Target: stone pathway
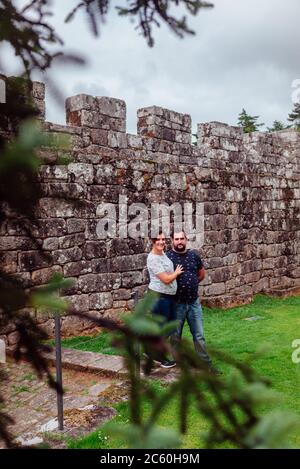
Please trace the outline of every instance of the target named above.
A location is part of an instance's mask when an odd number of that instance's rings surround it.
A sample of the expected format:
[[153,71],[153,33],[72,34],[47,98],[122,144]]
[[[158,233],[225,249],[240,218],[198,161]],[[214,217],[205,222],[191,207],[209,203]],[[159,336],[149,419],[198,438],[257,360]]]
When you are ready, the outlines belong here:
[[[127,398],[126,370],[124,366],[122,357],[105,355],[97,353],[63,349],[62,354],[64,398],[64,432],[57,431],[57,408],[55,391],[49,388],[46,380],[38,379],[30,364],[23,362],[16,364],[10,360],[4,365],[0,365],[7,373],[7,380],[1,384],[1,393],[5,400],[4,410],[14,419],[14,424],[9,427],[11,431],[18,439],[18,443],[22,445],[36,444],[45,441],[49,443],[51,447],[60,448],[65,447],[65,437],[77,437],[91,431],[116,414],[115,408],[111,407],[114,403]],[[176,379],[177,372],[176,368],[164,369],[157,367],[151,372],[151,377],[168,383]],[[53,353],[47,356],[51,364],[55,361]],[[55,369],[53,368],[52,373],[55,377]],[[4,446],[0,440],[0,448]]]
[[[57,426],[57,415],[56,392],[48,387],[47,381],[38,379],[30,365],[24,362],[17,364],[10,362],[1,366],[7,373],[8,379],[1,384],[1,393],[5,400],[5,406],[3,410],[9,414],[14,420],[14,424],[9,427],[14,435],[21,438],[19,441],[24,444],[37,436],[42,436],[43,430],[55,430]],[[92,426],[92,414],[97,415],[97,426],[101,425],[102,422],[113,417],[116,411],[112,408],[104,405],[99,406],[99,395],[109,388],[120,384],[120,380],[95,374],[80,372],[70,369],[63,369],[64,404],[65,432],[69,436],[76,436],[80,434],[80,426],[70,417],[77,412],[77,418],[80,422],[80,413],[85,416],[87,421],[82,430]],[[55,375],[54,368],[51,373]]]

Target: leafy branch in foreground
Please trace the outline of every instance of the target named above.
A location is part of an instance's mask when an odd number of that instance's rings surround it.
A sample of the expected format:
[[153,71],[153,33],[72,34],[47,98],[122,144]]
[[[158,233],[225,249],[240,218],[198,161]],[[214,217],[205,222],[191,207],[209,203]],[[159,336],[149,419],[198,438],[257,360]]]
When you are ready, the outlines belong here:
[[187,34],[195,34],[195,31],[189,28],[186,17],[177,18],[170,13],[170,10],[174,8],[174,6],[183,6],[187,9],[188,13],[194,16],[198,13],[201,8],[212,8],[213,4],[208,2],[196,0],[190,0],[182,1],[178,0],[144,1],[135,0],[130,2],[130,8],[117,7],[119,14],[134,17],[138,16],[138,24],[136,29],[140,30],[147,41],[147,43],[151,48],[154,44],[154,41],[152,29],[153,25],[159,28],[161,23],[167,24],[171,30],[179,37],[182,38]]
[[[153,31],[152,30],[153,26],[160,27],[161,23],[168,25],[171,30],[182,39],[185,34],[195,34],[195,32],[188,27],[186,16],[179,18],[174,16],[171,12],[176,7],[184,7],[191,16],[196,16],[201,8],[213,8],[213,4],[205,1],[195,0],[127,0],[128,7],[122,6],[115,6],[120,16],[124,16],[136,20],[137,24],[136,29],[138,29],[145,38],[149,47],[154,45]],[[68,14],[65,21],[67,22],[71,21],[79,10],[84,9],[87,15],[92,30],[95,35],[99,35],[99,22],[104,22],[109,10],[110,0],[83,0]]]
[[[172,324],[162,327],[148,313],[155,298],[150,292],[141,300],[133,313],[127,317],[122,325],[110,321],[105,325],[102,318],[96,319],[89,315],[74,313],[79,316],[90,320],[100,327],[104,327],[117,334],[113,345],[122,349],[129,377],[129,404],[130,424],[109,424],[105,426],[108,432],[122,436],[131,448],[148,448],[163,449],[179,447],[181,443],[181,435],[186,434],[190,404],[194,403],[199,413],[208,423],[209,430],[204,437],[204,443],[208,449],[228,443],[238,448],[281,448],[286,446],[286,438],[289,432],[299,425],[298,419],[295,415],[284,412],[261,413],[261,405],[277,401],[279,397],[271,388],[271,382],[259,374],[251,363],[264,352],[259,351],[244,363],[217,350],[210,350],[210,354],[223,362],[230,371],[224,376],[218,376],[211,373],[207,366],[198,356],[189,342],[183,341],[174,353],[179,371],[178,377],[163,390],[157,390],[149,376],[153,366],[150,351],[162,353],[171,353],[170,345],[164,338],[170,331]],[[157,421],[171,401],[176,399],[179,401],[177,418],[178,430],[163,429],[157,425]],[[145,351],[148,357],[143,366],[143,377],[139,372],[141,358]],[[151,408],[146,417],[142,408],[146,401]],[[203,443],[203,437],[199,436],[199,443]]]
[[[64,43],[49,21],[49,17],[53,16],[53,9],[49,0],[31,0],[23,7],[17,6],[13,0],[0,0],[0,42],[8,42],[13,49],[15,56],[19,58],[23,66],[26,78],[30,77],[32,70],[45,71],[50,68],[54,60],[67,61],[78,63],[84,63],[80,56],[66,55],[63,50]],[[137,23],[136,28],[141,31],[149,46],[154,46],[153,31],[153,26],[159,27],[161,23],[167,24],[172,31],[181,38],[186,34],[196,34],[188,27],[186,16],[179,18],[172,14],[175,7],[186,9],[189,15],[195,16],[203,8],[214,7],[211,3],[198,0],[126,0],[126,6],[115,6],[121,16],[135,19]],[[92,31],[97,36],[99,32],[99,24],[105,20],[109,12],[111,0],[82,0],[76,4],[67,16],[65,22],[71,21],[79,10],[84,10]],[[1,62],[1,68],[5,68]]]
[[[36,207],[39,200],[40,192],[37,180],[37,170],[42,162],[36,151],[43,146],[58,146],[60,142],[41,132],[36,122],[28,121],[21,123],[16,131],[17,137],[9,143],[0,138],[0,224],[17,223],[19,231],[26,235],[26,241],[30,246],[35,247],[41,256],[48,260],[49,254],[43,251],[39,241],[35,236],[35,232],[39,230],[39,224],[35,214]],[[19,275],[6,271],[5,262],[0,265],[0,327],[1,333],[5,334],[13,324],[18,336],[16,347],[13,353],[13,357],[16,362],[22,359],[28,360],[40,378],[45,374],[51,387],[58,388],[50,372],[49,364],[43,355],[50,349],[42,343],[49,337],[44,330],[39,326],[30,311],[31,308],[52,310],[56,312],[65,310],[67,305],[65,301],[57,296],[58,290],[69,287],[69,282],[57,276],[53,277],[47,286],[37,289],[30,288],[30,285],[22,280]],[[5,441],[8,447],[13,445],[12,437],[6,428],[12,420],[0,409],[0,435]],[[6,116],[17,117],[13,112],[8,112]],[[30,109],[25,107],[26,115],[30,116]],[[10,118],[6,124],[10,125]],[[3,373],[0,380],[4,379]],[[63,146],[67,143],[62,141]]]
[[45,0],[34,0],[28,3],[24,8],[17,8],[11,0],[0,0],[0,41],[7,41],[13,48],[16,56],[20,58],[24,66],[25,74],[29,77],[32,69],[45,70],[49,68],[54,58],[62,55],[62,50],[52,53],[48,51],[46,46],[51,45],[60,45],[64,44],[47,20],[51,13],[48,7],[48,2]]

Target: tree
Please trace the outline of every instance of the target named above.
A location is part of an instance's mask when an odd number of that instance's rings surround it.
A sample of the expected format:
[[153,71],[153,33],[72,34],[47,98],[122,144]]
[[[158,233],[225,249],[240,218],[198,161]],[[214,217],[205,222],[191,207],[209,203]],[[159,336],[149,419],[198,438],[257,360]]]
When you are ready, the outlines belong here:
[[[227,440],[243,448],[271,445],[269,428],[278,427],[277,435],[283,431],[283,414],[266,420],[260,418],[256,411],[257,400],[266,396],[268,381],[256,376],[252,369],[229,358],[225,359],[241,372],[242,384],[234,374],[227,383],[209,374],[193,350],[184,347],[178,351],[178,359],[182,372],[181,379],[168,390],[169,398],[176,392],[181,396],[180,432],[184,433],[187,421],[188,399],[192,393],[196,396],[200,412],[210,418],[211,428],[207,440],[211,446]],[[0,126],[0,224],[4,221],[7,214],[5,207],[35,244],[34,228],[39,229],[34,210],[39,199],[36,175],[40,162],[36,152],[40,147],[51,144],[35,126],[29,123],[24,124],[24,119],[35,115],[36,111],[29,106],[30,82],[16,79],[8,104],[1,104]],[[136,432],[132,447],[142,443],[153,447],[153,435],[156,430],[155,440],[166,449],[170,435],[162,435],[155,426],[157,416],[169,400],[154,395],[152,389],[134,372],[142,350],[153,349],[166,352],[167,345],[162,336],[166,332],[144,317],[151,299],[146,298],[137,308],[127,324],[121,325],[107,319],[86,317],[98,325],[119,334],[119,341],[125,350],[131,384],[130,399],[131,426],[126,429],[128,438]],[[35,322],[26,310],[26,306],[58,312],[64,311],[67,305],[58,295],[59,290],[67,288],[70,283],[55,275],[47,285],[37,290],[28,288],[14,275],[6,273],[0,264],[0,327],[2,331],[11,320],[16,321],[19,338],[14,355],[16,362],[26,356],[40,376],[46,374],[50,385],[62,392],[53,379],[43,353],[48,348],[42,343],[46,338],[45,332]],[[32,0],[24,9],[17,8],[12,1],[0,0],[0,42],[6,42],[12,46],[15,54],[23,62],[25,76],[30,77],[32,70],[44,71],[48,69],[54,60],[65,58],[61,49],[54,52],[47,47],[62,46],[62,42],[47,20],[51,11],[47,0]],[[160,22],[168,24],[172,31],[181,36],[194,33],[187,26],[185,17],[177,19],[170,14],[172,6],[185,6],[190,14],[195,15],[200,9],[211,5],[204,2],[189,0],[133,1],[128,1],[129,8],[118,8],[120,14],[134,17],[149,46],[153,46],[152,25],[159,26]],[[110,4],[109,0],[82,0],[67,17],[67,21],[71,20],[79,9],[85,9],[93,30],[97,35],[99,19],[105,18]],[[13,440],[7,429],[11,420],[0,407],[0,435],[8,446],[13,446]],[[149,422],[143,422],[139,404],[145,390],[154,403]],[[200,387],[207,386],[214,396],[215,407],[206,398],[207,392]],[[243,411],[243,420],[239,421],[234,409]],[[146,362],[145,373],[151,368],[152,363]],[[12,140],[7,143],[6,130]],[[42,255],[46,256],[41,247],[37,245]],[[199,373],[196,381],[195,370]],[[74,57],[68,57],[72,60],[79,60]],[[139,353],[135,352],[138,344]],[[80,318],[85,315],[77,313]]]
[[260,127],[264,125],[264,123],[256,123],[259,118],[259,116],[252,116],[248,115],[245,109],[243,108],[241,113],[239,115],[238,122],[238,126],[243,128],[243,132],[245,133],[249,133],[253,132],[258,131]]
[[294,108],[290,114],[288,116],[288,121],[292,122],[293,127],[297,130],[300,131],[300,102],[294,104]]
[[274,120],[272,127],[268,128],[268,132],[270,132],[279,131],[287,128],[289,127],[291,127],[286,125],[280,121],[276,120]]
[[[47,256],[35,239],[34,230],[38,230],[38,224],[35,215],[35,209],[39,200],[39,188],[35,181],[39,166],[42,162],[37,155],[41,146],[51,143],[45,141],[45,136],[32,124],[23,125],[26,119],[32,118],[38,114],[31,105],[30,98],[31,85],[29,81],[19,78],[7,83],[6,96],[6,103],[1,103],[0,122],[0,224],[5,223],[8,211],[15,221],[36,246],[42,256]],[[22,7],[18,3],[11,0],[0,0],[0,45],[8,44],[16,57],[21,61],[24,71],[22,76],[29,79],[33,70],[44,72],[50,68],[54,60],[68,60],[83,64],[83,59],[73,56],[66,56],[63,51],[63,42],[49,22],[51,14],[51,2],[47,0],[32,0]],[[15,275],[6,273],[1,262],[0,267],[0,328],[3,332],[10,321],[15,321],[19,334],[19,338],[14,355],[16,362],[24,357],[29,360],[39,375],[46,373],[50,384],[61,392],[51,375],[48,364],[43,356],[46,346],[40,344],[46,337],[44,331],[33,321],[26,309],[29,305],[54,311],[66,309],[66,305],[57,298],[57,291],[68,286],[63,279],[54,277],[46,288],[37,292],[29,288]],[[174,6],[185,7],[190,15],[196,15],[200,9],[213,5],[197,0],[163,0],[159,2],[153,0],[135,1],[127,0],[128,7],[117,7],[120,16],[129,16],[137,20],[137,28],[141,30],[150,47],[154,44],[152,28],[165,22],[179,37],[194,33],[187,25],[185,17],[177,18],[170,11]],[[71,21],[79,9],[85,9],[87,18],[90,22],[94,34],[98,35],[99,23],[107,16],[111,2],[107,0],[83,0],[77,3],[65,20]],[[11,420],[0,407],[0,437],[4,439],[8,447],[14,444],[12,438],[7,428]],[[0,68],[4,68],[0,59]]]

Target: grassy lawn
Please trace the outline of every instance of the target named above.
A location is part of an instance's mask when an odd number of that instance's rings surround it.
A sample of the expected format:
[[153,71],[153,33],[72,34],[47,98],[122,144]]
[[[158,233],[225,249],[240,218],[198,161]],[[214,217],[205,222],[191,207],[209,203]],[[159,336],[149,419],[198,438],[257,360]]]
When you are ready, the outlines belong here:
[[[241,360],[249,356],[263,345],[267,347],[266,354],[255,361],[254,367],[262,374],[270,378],[272,382],[272,388],[281,394],[281,400],[275,404],[275,409],[291,411],[295,413],[300,417],[300,364],[294,364],[291,359],[293,349],[291,343],[296,339],[300,339],[300,297],[292,297],[284,300],[271,298],[258,294],[250,305],[234,308],[226,311],[217,309],[204,308],[204,323],[207,345],[221,350]],[[105,426],[92,434],[79,440],[70,442],[70,448],[125,448],[125,443],[119,438],[110,437],[106,432]],[[192,402],[189,418],[188,433],[184,438],[183,448],[197,448],[201,447],[199,435],[209,428],[205,419],[198,414]],[[108,334],[102,333],[96,338],[91,339],[81,337],[64,341],[63,346],[78,348],[105,353],[118,353],[111,348]],[[161,417],[159,423],[163,427],[176,427],[177,403],[174,399]],[[114,420],[118,422],[128,422],[128,412],[127,403],[122,402],[116,405],[119,414]],[[290,443],[295,447],[300,448],[300,429],[290,437]],[[273,410],[274,404],[262,407],[262,412]],[[223,371],[226,377],[227,365],[216,363]],[[186,326],[183,334],[190,339],[190,332]],[[145,403],[144,410],[146,415],[150,404]],[[255,320],[244,320],[254,316],[259,317]],[[154,386],[161,387],[160,383],[156,382]]]

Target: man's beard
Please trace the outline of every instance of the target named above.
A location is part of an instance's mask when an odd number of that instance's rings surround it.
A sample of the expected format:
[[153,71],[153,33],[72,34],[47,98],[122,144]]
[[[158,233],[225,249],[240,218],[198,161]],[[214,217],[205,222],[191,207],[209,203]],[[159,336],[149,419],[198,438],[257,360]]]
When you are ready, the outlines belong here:
[[181,246],[177,246],[175,247],[174,245],[174,250],[177,252],[184,252],[186,250],[186,246],[180,245]]

